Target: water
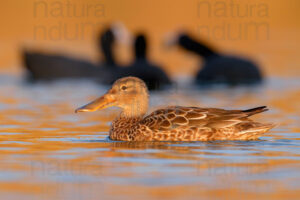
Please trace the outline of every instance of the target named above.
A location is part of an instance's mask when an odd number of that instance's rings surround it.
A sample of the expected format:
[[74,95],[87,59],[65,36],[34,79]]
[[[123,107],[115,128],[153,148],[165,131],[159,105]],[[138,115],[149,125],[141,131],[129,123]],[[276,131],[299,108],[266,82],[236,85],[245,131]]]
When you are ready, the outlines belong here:
[[200,90],[188,88],[184,85],[166,92],[151,92],[151,110],[168,105],[179,105],[241,109],[264,105],[269,106],[270,110],[253,118],[257,120],[279,124],[258,141],[186,142],[114,142],[107,139],[110,122],[118,113],[119,109],[110,109],[93,113],[74,114],[75,109],[104,93],[107,88],[87,81],[29,84],[23,81],[21,77],[13,75],[0,75],[0,195],[2,199],[100,199],[104,198],[135,199],[156,199],[160,198],[177,199],[202,199],[259,198],[282,198],[297,199],[300,195],[300,87],[300,80],[285,79],[273,77],[267,80],[263,86],[252,88],[217,88],[213,90]]

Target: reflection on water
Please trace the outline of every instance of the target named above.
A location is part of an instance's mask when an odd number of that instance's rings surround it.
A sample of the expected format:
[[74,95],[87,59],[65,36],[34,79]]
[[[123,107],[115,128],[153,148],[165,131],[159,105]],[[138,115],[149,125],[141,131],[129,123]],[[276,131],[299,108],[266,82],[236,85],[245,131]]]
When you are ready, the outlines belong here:
[[32,85],[22,82],[20,77],[1,75],[0,80],[0,183],[0,199],[42,199],[95,199],[113,197],[125,199],[140,198],[170,198],[174,199],[203,197],[224,198],[244,197],[253,198],[299,197],[300,179],[300,147],[300,130],[299,126],[300,106],[300,81],[272,78],[264,86],[253,88],[202,90],[188,89],[184,86],[165,92],[156,92],[151,94],[151,109],[173,104],[209,107],[238,108],[247,108],[268,104],[270,111],[257,116],[258,120],[276,122],[279,126],[257,141],[241,142],[237,141],[207,142],[114,142],[107,139],[110,121],[117,115],[119,109],[108,109],[103,112],[88,113],[78,115],[73,112],[75,108],[102,94],[108,88],[88,82],[64,82]]

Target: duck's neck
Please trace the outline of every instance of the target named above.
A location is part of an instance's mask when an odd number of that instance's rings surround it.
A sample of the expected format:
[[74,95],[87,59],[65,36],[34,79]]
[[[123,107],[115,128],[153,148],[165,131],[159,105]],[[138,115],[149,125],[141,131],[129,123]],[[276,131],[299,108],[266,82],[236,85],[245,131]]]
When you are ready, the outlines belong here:
[[118,117],[114,120],[112,124],[112,129],[110,130],[114,132],[117,131],[120,133],[128,133],[128,131],[132,130],[132,126],[133,127],[139,122],[142,120],[144,115],[133,115],[126,112],[122,111]]
[[147,47],[145,41],[144,42],[140,41],[138,42],[136,42],[134,51],[136,60],[145,60],[147,57]]
[[179,45],[183,48],[187,50],[195,53],[201,56],[206,59],[210,57],[211,56],[215,56],[219,55],[215,50],[207,45],[200,41],[197,41],[190,37],[186,35],[181,35],[179,38]]
[[136,119],[143,118],[143,117],[146,113],[148,109],[148,101],[140,101],[132,105],[126,106],[123,110],[120,115],[122,117]]
[[142,59],[146,59],[147,54],[146,53],[146,47],[144,46],[140,47],[136,47],[135,50],[135,56],[136,60]]
[[101,51],[102,51],[104,59],[104,63],[109,67],[115,67],[115,59],[113,51],[113,47],[115,39],[114,35],[111,29],[107,29],[109,30],[104,31],[101,36],[99,42],[100,42],[100,46],[99,46]]
[[110,138],[116,140],[125,140],[130,141],[128,140],[133,140],[132,135],[136,131],[136,127],[143,118],[148,108],[148,98],[144,98],[139,101],[136,102],[131,105],[126,105],[122,106],[122,111],[118,117],[113,121],[110,132]]
[[114,120],[116,122],[121,120],[122,121],[127,123],[130,122],[137,122],[143,119],[143,115],[135,116],[129,116],[124,114],[124,112],[121,112],[119,116]]
[[104,57],[104,61],[107,65],[111,67],[115,66],[115,59],[113,53],[113,49],[112,44],[105,44],[107,45],[103,45],[102,48],[103,53]]

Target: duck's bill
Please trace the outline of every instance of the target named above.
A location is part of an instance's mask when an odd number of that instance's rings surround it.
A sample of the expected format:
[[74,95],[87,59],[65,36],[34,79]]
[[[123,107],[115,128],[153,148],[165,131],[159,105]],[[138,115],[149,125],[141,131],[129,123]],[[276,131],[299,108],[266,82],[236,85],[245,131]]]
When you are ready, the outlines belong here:
[[95,100],[90,103],[79,108],[75,110],[75,113],[82,112],[92,112],[101,109],[105,109],[105,108],[113,106],[113,105],[115,101],[113,98],[110,98],[106,95],[103,96]]

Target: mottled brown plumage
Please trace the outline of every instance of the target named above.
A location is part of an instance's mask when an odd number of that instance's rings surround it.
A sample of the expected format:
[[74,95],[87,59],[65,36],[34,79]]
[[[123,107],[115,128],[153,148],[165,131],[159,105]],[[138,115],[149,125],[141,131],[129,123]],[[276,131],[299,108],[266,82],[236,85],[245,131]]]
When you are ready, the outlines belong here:
[[157,110],[145,117],[144,116],[148,108],[148,91],[144,82],[138,78],[132,77],[126,77],[116,81],[108,92],[104,95],[91,103],[76,110],[76,112],[86,112],[113,106],[117,106],[123,109],[121,113],[112,123],[110,131],[110,139],[114,140],[131,141],[200,141],[223,140],[252,140],[256,139],[273,127],[273,124],[265,124],[253,121],[247,117],[267,110],[266,106],[245,110],[228,110],[213,108],[185,107],[177,106],[168,107]]

